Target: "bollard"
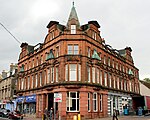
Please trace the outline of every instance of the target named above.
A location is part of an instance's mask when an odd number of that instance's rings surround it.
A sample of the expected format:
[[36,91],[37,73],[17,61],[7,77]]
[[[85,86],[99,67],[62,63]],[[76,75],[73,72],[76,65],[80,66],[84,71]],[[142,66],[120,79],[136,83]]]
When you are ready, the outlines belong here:
[[75,114],[73,117],[73,120],[77,120],[77,116]]
[[78,120],[81,120],[81,116],[82,115],[78,114]]

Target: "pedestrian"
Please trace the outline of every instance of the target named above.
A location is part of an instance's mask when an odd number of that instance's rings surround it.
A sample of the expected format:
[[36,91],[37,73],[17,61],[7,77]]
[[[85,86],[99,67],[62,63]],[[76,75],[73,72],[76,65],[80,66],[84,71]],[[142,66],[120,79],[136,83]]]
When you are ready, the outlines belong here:
[[118,114],[116,109],[114,107],[113,112],[113,120],[118,120],[117,115]]
[[48,120],[48,110],[49,109],[45,108],[44,115],[44,120]]
[[52,120],[53,116],[53,108],[51,106],[50,113],[50,120]]

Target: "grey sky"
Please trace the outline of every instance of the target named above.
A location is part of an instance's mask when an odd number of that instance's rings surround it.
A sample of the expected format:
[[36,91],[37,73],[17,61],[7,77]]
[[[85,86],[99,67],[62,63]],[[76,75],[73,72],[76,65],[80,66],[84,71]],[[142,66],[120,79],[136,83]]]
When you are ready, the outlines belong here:
[[[139,70],[140,75],[140,79],[148,77],[150,78],[150,61],[149,63],[150,57],[149,53],[150,51],[150,34],[149,36],[150,28],[150,12],[149,14],[150,9],[149,4],[150,6],[150,0],[74,0],[76,9],[78,16],[81,25],[86,23],[91,20],[97,20],[101,27],[100,29],[102,38],[105,38],[107,44],[110,44],[113,48],[120,49],[124,48],[129,45],[132,49],[132,54],[134,61],[135,65]],[[44,39],[47,33],[47,29],[46,27],[50,20],[56,20],[62,24],[66,25],[67,20],[72,6],[72,0],[0,0],[0,22],[5,25],[14,36],[22,42],[26,42],[32,45],[34,45],[40,42],[44,42]],[[13,37],[8,34],[2,26],[0,26],[0,73],[3,70],[9,70],[10,63],[17,63],[19,54],[21,49],[19,44],[15,41]]]

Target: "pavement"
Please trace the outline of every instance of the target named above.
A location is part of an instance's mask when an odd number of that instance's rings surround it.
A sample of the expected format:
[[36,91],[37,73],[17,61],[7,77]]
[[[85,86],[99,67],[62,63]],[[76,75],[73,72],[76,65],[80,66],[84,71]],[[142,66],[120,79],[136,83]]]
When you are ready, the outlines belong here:
[[[118,116],[118,120],[150,120],[150,116]],[[28,117],[24,117],[24,119],[22,120],[42,120],[42,118]],[[89,120],[112,120],[112,117],[107,117],[105,118],[100,118],[90,119],[86,119]],[[81,120],[82,120],[82,119],[81,118]]]

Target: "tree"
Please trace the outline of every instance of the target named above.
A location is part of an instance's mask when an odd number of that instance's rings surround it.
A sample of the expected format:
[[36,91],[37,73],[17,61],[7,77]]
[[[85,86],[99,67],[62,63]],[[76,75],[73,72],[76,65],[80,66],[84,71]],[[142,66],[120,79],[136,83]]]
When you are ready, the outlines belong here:
[[150,82],[150,78],[144,78],[144,81],[149,82]]

